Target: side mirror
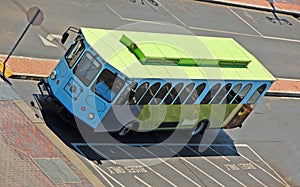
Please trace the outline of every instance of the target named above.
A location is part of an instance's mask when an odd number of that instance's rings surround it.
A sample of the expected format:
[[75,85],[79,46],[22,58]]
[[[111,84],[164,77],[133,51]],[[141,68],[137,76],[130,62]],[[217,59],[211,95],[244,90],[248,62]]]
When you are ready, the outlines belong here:
[[69,36],[69,33],[67,32],[66,32],[62,35],[61,42],[63,45]]

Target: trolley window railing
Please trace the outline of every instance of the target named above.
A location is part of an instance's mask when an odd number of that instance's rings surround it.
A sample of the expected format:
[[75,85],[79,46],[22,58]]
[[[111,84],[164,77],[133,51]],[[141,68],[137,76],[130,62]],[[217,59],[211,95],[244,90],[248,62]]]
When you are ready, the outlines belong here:
[[144,104],[148,104],[157,92],[160,86],[160,83],[158,82],[154,84],[147,90],[147,91],[144,95],[142,99],[140,100],[139,104],[144,105]]
[[184,102],[187,98],[193,89],[195,85],[194,83],[191,83],[187,85],[179,95],[173,104],[180,104],[184,103]]
[[248,93],[250,90],[252,86],[252,84],[250,83],[248,84],[242,88],[242,89],[236,96],[232,102],[232,104],[238,104],[242,102],[242,101]]
[[231,88],[232,84],[231,83],[227,83],[217,94],[211,102],[211,104],[219,104],[223,99]]
[[267,86],[268,85],[264,84],[262,85],[258,88],[256,90],[250,98],[247,103],[249,104],[253,104],[257,102],[257,101],[261,95],[265,90]]
[[144,82],[146,83],[141,84],[137,89],[135,94],[129,102],[130,106],[131,105],[137,104],[141,97],[144,95],[146,91],[149,87],[149,82]]
[[242,88],[242,84],[238,83],[240,84],[237,84],[230,90],[225,99],[223,99],[222,104],[230,104],[234,98],[240,90]]
[[162,86],[160,90],[159,90],[155,96],[155,97],[151,102],[151,104],[157,104],[161,103],[161,102],[165,97],[170,90],[172,86],[172,84],[171,83],[167,83],[163,86]]
[[206,84],[204,83],[201,84],[196,87],[196,88],[188,98],[186,101],[186,104],[191,104],[195,103],[196,99],[197,100],[204,90],[206,86]]
[[171,104],[180,92],[183,86],[183,83],[179,83],[174,87],[172,89],[167,96],[164,101],[165,104]]
[[221,83],[218,83],[214,85],[208,92],[204,98],[201,102],[201,104],[206,104],[210,103],[211,99],[215,96],[219,89],[220,89]]

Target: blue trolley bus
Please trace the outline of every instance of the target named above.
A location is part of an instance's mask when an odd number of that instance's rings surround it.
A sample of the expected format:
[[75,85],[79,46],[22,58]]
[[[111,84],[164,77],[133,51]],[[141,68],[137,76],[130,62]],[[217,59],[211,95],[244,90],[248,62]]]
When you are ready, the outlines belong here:
[[[234,40],[229,38],[207,37],[184,35],[110,30],[91,28],[80,28],[75,39],[48,78],[43,80],[38,84],[42,94],[46,96],[45,91],[62,108],[70,113],[77,119],[81,121],[80,125],[86,125],[98,132],[106,131],[113,132],[119,132],[119,136],[125,135],[132,130],[141,131],[181,129],[191,129],[192,135],[203,133],[206,128],[231,128],[240,127],[256,105],[267,91],[275,79],[256,58]],[[63,36],[63,43],[68,35],[68,30]]]

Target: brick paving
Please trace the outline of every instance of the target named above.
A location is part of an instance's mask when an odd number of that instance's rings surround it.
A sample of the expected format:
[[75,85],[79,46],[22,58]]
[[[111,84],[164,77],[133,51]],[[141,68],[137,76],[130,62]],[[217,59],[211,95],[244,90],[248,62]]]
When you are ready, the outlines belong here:
[[[0,100],[0,150],[1,148],[0,157],[0,186],[74,186],[92,186],[92,185],[73,164],[69,161],[67,157],[60,152],[50,141],[24,114],[13,101]],[[80,179],[82,183],[72,183],[54,184],[41,170],[35,163],[33,160],[35,158],[61,158],[68,166]]]

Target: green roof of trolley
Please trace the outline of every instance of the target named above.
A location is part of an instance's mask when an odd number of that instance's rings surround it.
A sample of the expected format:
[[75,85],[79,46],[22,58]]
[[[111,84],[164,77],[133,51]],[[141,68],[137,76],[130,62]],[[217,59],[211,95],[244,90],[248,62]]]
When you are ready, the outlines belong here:
[[273,81],[275,79],[264,67],[258,60],[234,40],[230,38],[207,37],[187,35],[168,34],[141,32],[110,30],[91,28],[80,28],[86,40],[98,54],[102,56],[107,62],[124,74],[131,78],[183,79],[207,79],[242,80],[266,80]]

